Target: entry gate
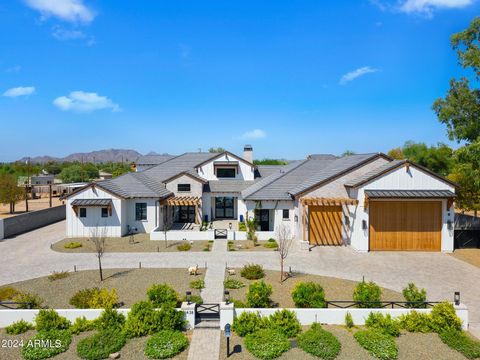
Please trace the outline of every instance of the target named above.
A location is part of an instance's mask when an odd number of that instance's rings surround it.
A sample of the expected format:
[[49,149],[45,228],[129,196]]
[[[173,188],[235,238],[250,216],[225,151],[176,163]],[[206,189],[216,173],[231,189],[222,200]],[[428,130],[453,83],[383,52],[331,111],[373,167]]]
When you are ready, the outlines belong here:
[[218,304],[197,304],[195,308],[195,322],[197,323],[205,320],[206,321],[219,321],[220,319],[220,304],[216,303]]

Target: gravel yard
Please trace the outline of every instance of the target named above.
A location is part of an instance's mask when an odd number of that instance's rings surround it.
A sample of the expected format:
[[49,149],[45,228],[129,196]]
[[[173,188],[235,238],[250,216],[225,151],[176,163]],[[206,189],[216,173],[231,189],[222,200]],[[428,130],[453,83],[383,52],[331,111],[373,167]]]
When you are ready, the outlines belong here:
[[480,268],[480,249],[457,249],[451,254],[450,255],[452,256],[462,261],[463,261]]
[[[358,282],[343,279],[306,274],[295,274],[280,284],[280,271],[265,270],[265,277],[262,279],[267,283],[271,284],[273,292],[271,298],[273,302],[278,304],[278,307],[286,307],[284,308],[295,307],[291,297],[291,293],[298,282],[306,282],[310,281],[321,284],[325,292],[325,296],[327,300],[351,300],[354,288]],[[254,280],[248,280],[240,276],[241,269],[235,269],[235,275],[229,277],[242,281],[246,286],[239,289],[229,289],[231,298],[237,300],[244,302],[248,287]],[[388,301],[398,300],[403,301],[403,295],[392,290],[386,289],[382,289],[382,299]],[[225,278],[229,278],[228,273]]]
[[104,269],[104,281],[100,283],[98,270],[91,270],[75,272],[71,272],[69,276],[65,278],[51,281],[47,277],[43,277],[15,283],[7,285],[15,288],[21,291],[35,293],[45,300],[44,305],[50,307],[59,309],[64,308],[73,308],[69,303],[70,298],[79,290],[87,288],[96,287],[111,289],[115,287],[119,300],[125,303],[123,307],[128,308],[132,306],[135,302],[146,299],[146,292],[153,284],[166,283],[170,285],[176,290],[180,297],[183,297],[186,291],[190,290],[192,294],[199,295],[201,291],[190,288],[190,281],[198,279],[204,279],[205,272],[203,268],[199,270],[199,275],[195,276],[189,275],[187,269]]
[[254,246],[253,242],[250,240],[236,240],[232,241],[228,241],[228,250],[231,251],[276,251],[276,249],[274,248],[268,248],[264,246],[264,245],[268,243],[267,241],[258,241],[256,246]]
[[[106,252],[178,252],[177,246],[190,243],[186,241],[167,241],[167,245],[164,241],[149,240],[149,234],[137,234],[133,236],[133,243],[129,236],[112,238],[106,238]],[[96,252],[94,243],[87,238],[66,238],[52,245],[52,249],[59,252],[74,253],[94,253]],[[206,240],[199,240],[190,242],[191,247],[190,252],[201,251],[210,251],[212,247],[213,243]],[[83,246],[72,249],[67,249],[63,246],[72,242],[78,242]]]

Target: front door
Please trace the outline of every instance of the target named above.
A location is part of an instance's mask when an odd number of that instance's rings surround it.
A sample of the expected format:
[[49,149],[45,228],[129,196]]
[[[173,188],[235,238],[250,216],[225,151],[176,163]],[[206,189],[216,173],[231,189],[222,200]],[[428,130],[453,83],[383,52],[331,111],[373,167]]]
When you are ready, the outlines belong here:
[[176,206],[174,212],[175,210],[174,218],[174,222],[179,223],[194,223],[195,221],[195,206]]
[[270,224],[269,223],[269,210],[259,209],[258,210],[257,208],[256,213],[257,222],[260,227],[260,231],[269,231]]
[[215,200],[215,218],[220,219],[233,219],[234,217],[234,197],[216,197]]

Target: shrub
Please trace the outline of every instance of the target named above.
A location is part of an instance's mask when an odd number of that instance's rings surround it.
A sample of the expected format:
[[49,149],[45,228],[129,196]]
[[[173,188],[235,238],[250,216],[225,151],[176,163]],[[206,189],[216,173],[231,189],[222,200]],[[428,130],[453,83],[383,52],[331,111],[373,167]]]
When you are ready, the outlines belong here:
[[178,251],[189,251],[191,249],[191,245],[188,243],[185,243],[178,245],[177,248]]
[[325,307],[325,297],[323,288],[320,285],[313,282],[298,282],[292,292],[292,298],[294,302],[296,307],[303,308],[321,308]]
[[19,292],[14,296],[13,301],[20,303],[17,307],[17,308],[22,309],[39,309],[41,308],[44,301],[42,298],[35,294],[26,292]]
[[163,330],[152,336],[146,343],[145,347],[144,352],[146,356],[152,359],[164,359],[171,358],[180,353],[188,347],[189,342],[185,335],[178,331],[167,330]]
[[350,312],[347,312],[345,316],[345,323],[346,327],[350,329],[354,327],[355,326],[353,320],[352,316]]
[[6,333],[12,335],[16,335],[21,334],[29,330],[35,329],[33,328],[35,327],[31,324],[22,319],[18,321],[17,321],[6,327]]
[[321,328],[320,324],[314,323],[311,328],[297,337],[297,343],[300,348],[306,352],[322,359],[327,360],[332,360],[337,357],[341,349],[341,344],[337,338],[329,332]]
[[265,275],[264,271],[262,266],[257,264],[246,264],[242,269],[240,274],[243,277],[250,280],[255,280],[263,278]]
[[245,303],[239,300],[231,299],[232,304],[233,303],[235,308],[245,308],[247,307]]
[[[68,330],[51,330],[49,331],[40,331],[33,337],[25,341],[25,346],[22,348],[21,353],[24,359],[29,360],[37,360],[50,358],[56,355],[67,351],[72,339],[72,337]],[[45,344],[49,344],[49,346],[45,346]]]
[[55,271],[51,273],[52,274],[48,276],[48,278],[50,281],[54,281],[56,280],[65,278],[69,276],[71,274],[67,271],[63,271],[57,272]]
[[243,222],[239,222],[238,225],[238,230],[241,231],[246,231],[246,224]]
[[425,308],[425,305],[422,303],[426,301],[426,290],[422,288],[421,290],[418,289],[414,283],[409,283],[403,290],[402,292],[404,297],[407,302],[406,306],[410,308]]
[[456,316],[455,310],[452,304],[447,302],[442,302],[442,303],[435,305],[430,313],[431,325],[432,330],[438,333],[450,329],[461,330],[462,323],[460,319]]
[[454,329],[447,329],[449,330],[442,331],[439,335],[440,339],[447,345],[451,348],[459,352],[464,355],[468,359],[476,359],[480,358],[480,341],[474,339],[467,335],[465,332]]
[[274,359],[290,349],[290,343],[288,339],[285,335],[278,331],[267,329],[263,329],[254,333],[248,334],[245,338],[245,345],[249,352],[258,358],[263,360]]
[[277,310],[274,314],[270,315],[266,321],[268,328],[274,329],[279,331],[285,335],[290,338],[295,336],[301,331],[301,326],[299,322],[295,313],[286,309],[281,310]]
[[198,279],[190,282],[190,287],[194,289],[200,289],[198,290],[205,288],[205,283],[203,279]]
[[426,333],[431,331],[431,320],[429,314],[419,313],[413,309],[410,313],[400,316],[399,320],[401,327],[410,332],[415,332]]
[[64,245],[65,250],[66,249],[73,249],[77,248],[82,247],[82,244],[79,242],[70,242]]
[[95,325],[95,321],[93,320],[88,320],[83,316],[75,319],[75,321],[71,327],[70,326],[69,331],[73,334],[77,335],[83,332],[93,330]]
[[80,358],[88,360],[99,360],[108,358],[110,354],[114,353],[122,349],[126,342],[126,336],[121,330],[113,328],[109,328],[84,339],[80,340],[77,346],[77,353]]
[[361,302],[357,307],[362,308],[376,308],[380,307],[381,303],[380,304],[381,296],[381,291],[380,287],[373,282],[368,282],[361,281],[363,282],[358,283],[354,290],[353,297],[354,301]]
[[278,244],[275,239],[270,239],[263,245],[265,248],[269,248],[274,249],[278,248]]
[[51,309],[41,309],[35,318],[36,330],[40,332],[41,331],[58,330],[64,330],[68,329],[71,325],[70,321],[63,317],[58,314],[55,310]]
[[101,314],[94,322],[94,325],[97,330],[104,330],[110,328],[114,328],[121,329],[125,323],[125,316],[114,309],[110,308],[106,308]]
[[167,284],[156,284],[151,287],[147,292],[148,299],[152,302],[155,307],[162,307],[163,305],[175,307],[179,301],[178,296],[176,292],[172,287]]
[[250,284],[249,289],[246,296],[247,300],[247,305],[252,308],[265,308],[271,306],[271,301],[270,296],[272,293],[272,285],[267,284],[262,280],[260,281],[254,282]]
[[234,319],[232,328],[235,333],[240,336],[243,337],[247,335],[258,331],[259,330],[266,328],[266,321],[262,318],[258,312],[244,312]]
[[363,330],[355,333],[354,336],[357,342],[372,355],[382,360],[389,360],[396,359],[398,355],[398,350],[397,346],[393,337],[385,334],[378,331],[372,330]]
[[398,337],[400,334],[400,323],[398,320],[392,319],[390,314],[384,315],[378,312],[371,312],[366,320],[365,325],[369,328],[373,330],[378,330],[378,331],[391,336]]
[[245,285],[242,281],[232,278],[227,278],[224,282],[224,287],[227,289],[237,289],[245,287]]
[[0,301],[4,301],[11,300],[20,292],[18,290],[12,287],[2,287],[4,288],[0,288]]
[[88,288],[77,291],[73,296],[68,303],[76,308],[82,309],[86,309],[89,308],[89,302],[91,298],[94,291],[99,291],[99,289],[97,288]]
[[[203,300],[201,296],[199,295],[191,295],[190,298],[190,302],[197,304],[203,304]],[[183,302],[187,302],[186,294],[182,299],[181,301]]]
[[112,289],[111,292],[104,288],[100,289],[95,287],[96,288],[89,288],[81,290],[74,294],[69,303],[76,308],[84,309],[93,308],[100,308],[115,307],[118,302],[118,297],[115,289]]

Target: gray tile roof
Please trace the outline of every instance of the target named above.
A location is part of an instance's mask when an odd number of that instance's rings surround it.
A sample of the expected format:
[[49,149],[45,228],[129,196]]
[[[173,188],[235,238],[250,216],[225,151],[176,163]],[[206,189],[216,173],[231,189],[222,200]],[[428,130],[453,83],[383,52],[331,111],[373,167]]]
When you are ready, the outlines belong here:
[[449,190],[365,190],[365,194],[372,198],[450,198],[456,196],[453,192]]
[[100,199],[96,198],[98,199],[76,199],[70,204],[73,206],[107,206],[113,203],[111,199]]
[[355,179],[353,179],[345,183],[345,186],[350,187],[355,187],[363,183],[375,178],[383,173],[387,172],[392,169],[406,162],[406,160],[395,160],[388,163],[382,165],[362,175]]
[[157,165],[162,163],[174,157],[174,155],[165,154],[163,155],[146,155],[138,157],[136,161],[135,162],[136,164],[141,166],[150,165]]
[[232,180],[218,180],[216,181],[209,181],[208,185],[204,187],[204,191],[215,193],[230,192],[234,192],[239,193],[246,188],[252,185],[255,181]]

